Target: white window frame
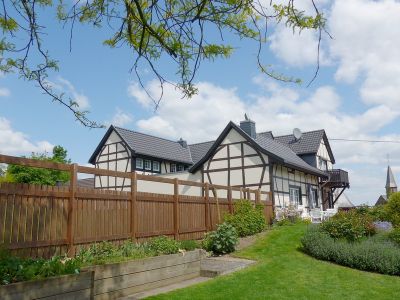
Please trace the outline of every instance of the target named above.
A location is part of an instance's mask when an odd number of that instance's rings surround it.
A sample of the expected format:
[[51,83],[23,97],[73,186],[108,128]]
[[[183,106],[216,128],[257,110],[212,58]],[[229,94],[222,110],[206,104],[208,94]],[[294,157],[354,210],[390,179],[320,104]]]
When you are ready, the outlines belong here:
[[170,172],[172,173],[176,173],[177,171],[177,165],[173,163],[171,163],[170,166]]
[[158,172],[160,172],[160,162],[158,161],[153,161],[153,171]]
[[[152,170],[152,164],[151,160],[144,160],[144,169],[147,170]],[[149,166],[146,166],[146,163],[149,163]]]
[[329,170],[328,169],[328,161],[320,157],[319,158],[319,169],[325,171]]
[[300,205],[302,205],[301,196],[301,192],[300,187],[292,186],[290,186],[289,189],[289,198],[290,204],[295,205],[293,206],[297,207]]
[[143,159],[141,158],[136,158],[136,169],[143,169]]

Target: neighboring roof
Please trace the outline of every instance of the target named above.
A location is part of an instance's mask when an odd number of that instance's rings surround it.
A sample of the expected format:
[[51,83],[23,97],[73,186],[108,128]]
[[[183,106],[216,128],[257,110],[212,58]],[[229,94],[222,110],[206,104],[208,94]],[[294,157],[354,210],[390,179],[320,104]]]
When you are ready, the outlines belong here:
[[203,158],[214,143],[216,141],[210,141],[206,142],[194,144],[189,145],[190,150],[192,158],[194,164],[198,162],[201,158]]
[[324,177],[327,177],[327,174],[318,169],[313,167],[309,165],[305,162],[298,156],[288,147],[272,139],[265,133],[257,135],[255,140],[246,134],[242,129],[232,122],[230,122],[223,131],[218,138],[208,150],[205,156],[192,166],[190,170],[192,172],[196,171],[209,157],[213,152],[220,144],[232,128],[234,129],[246,139],[250,144],[263,153],[269,156],[279,162],[287,166],[312,174]]
[[375,206],[382,205],[386,204],[387,202],[387,196],[385,195],[381,195],[378,199],[376,203],[375,202]]
[[386,186],[384,187],[389,188],[396,188],[397,186],[393,173],[390,166],[388,166],[387,171],[387,177]]
[[349,199],[345,193],[342,193],[337,201],[336,200],[335,206],[338,208],[350,208],[355,206]]
[[77,180],[77,183],[78,187],[87,188],[94,188],[95,184],[94,178],[84,178],[86,179],[81,179]]
[[110,127],[97,148],[90,158],[89,162],[93,164],[95,163],[95,159],[108,137],[114,130],[127,145],[134,154],[144,155],[176,162],[179,162],[189,164],[193,164],[189,147],[184,147],[178,142],[130,130],[118,127],[110,126]]
[[279,142],[290,147],[297,155],[312,154],[317,153],[322,139],[324,140],[324,143],[330,156],[332,163],[336,163],[327,137],[325,131],[322,129],[320,130],[311,131],[307,132],[303,132],[301,138],[297,140],[296,139],[293,134],[280,136],[275,136],[274,139]]

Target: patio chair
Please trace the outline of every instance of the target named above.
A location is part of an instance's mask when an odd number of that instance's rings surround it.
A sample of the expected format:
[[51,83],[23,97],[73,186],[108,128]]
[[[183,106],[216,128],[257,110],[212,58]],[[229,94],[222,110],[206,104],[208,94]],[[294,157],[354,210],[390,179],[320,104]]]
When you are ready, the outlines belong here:
[[319,209],[314,209],[310,211],[311,222],[314,223],[321,223],[323,218],[322,213],[323,212]]

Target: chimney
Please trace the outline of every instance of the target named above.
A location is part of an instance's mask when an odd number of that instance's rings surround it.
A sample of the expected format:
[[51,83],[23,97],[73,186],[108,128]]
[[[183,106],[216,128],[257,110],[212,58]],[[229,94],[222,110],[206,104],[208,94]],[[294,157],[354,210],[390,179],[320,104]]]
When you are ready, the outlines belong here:
[[180,140],[178,142],[183,148],[187,148],[187,141],[182,139],[181,137]]
[[255,122],[249,119],[249,118],[246,113],[245,116],[245,120],[240,122],[240,128],[252,138],[255,139],[256,137],[256,131]]

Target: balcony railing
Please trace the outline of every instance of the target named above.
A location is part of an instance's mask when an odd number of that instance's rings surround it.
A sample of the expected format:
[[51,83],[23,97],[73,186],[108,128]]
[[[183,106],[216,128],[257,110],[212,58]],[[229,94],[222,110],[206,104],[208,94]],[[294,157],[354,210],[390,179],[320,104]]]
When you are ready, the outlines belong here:
[[328,170],[329,178],[329,184],[332,185],[345,187],[349,187],[349,181],[348,172],[341,169],[331,169],[333,170]]

